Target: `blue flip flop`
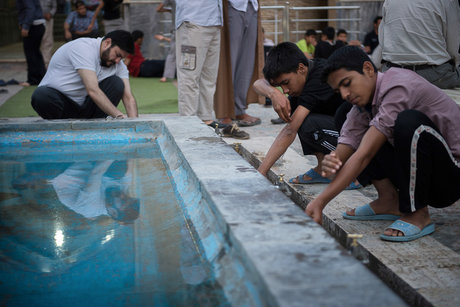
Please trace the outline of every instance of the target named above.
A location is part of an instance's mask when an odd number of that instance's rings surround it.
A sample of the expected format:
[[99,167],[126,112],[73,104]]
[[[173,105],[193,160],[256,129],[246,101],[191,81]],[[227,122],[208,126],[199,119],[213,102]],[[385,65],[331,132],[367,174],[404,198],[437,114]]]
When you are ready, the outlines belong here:
[[355,215],[348,215],[345,211],[343,214],[343,218],[353,220],[390,220],[392,221],[397,220],[401,217],[397,215],[385,214],[376,214],[372,208],[368,203],[364,205],[356,208],[355,211]]
[[348,187],[345,188],[345,190],[353,190],[363,188],[363,186],[362,185],[358,183],[358,184],[353,183],[355,182],[351,182]]
[[435,225],[432,223],[429,224],[422,229],[418,228],[418,227],[407,222],[401,220],[397,220],[385,229],[392,229],[400,231],[405,235],[403,236],[388,236],[383,234],[379,235],[382,240],[397,242],[408,242],[430,234],[435,231]]
[[[302,174],[296,177],[289,179],[289,183],[298,184],[305,184],[324,183],[330,183],[331,181],[330,179],[323,177],[312,168],[304,174]],[[304,175],[308,175],[311,179],[309,180],[304,180]],[[295,179],[299,180],[295,183],[292,181]]]

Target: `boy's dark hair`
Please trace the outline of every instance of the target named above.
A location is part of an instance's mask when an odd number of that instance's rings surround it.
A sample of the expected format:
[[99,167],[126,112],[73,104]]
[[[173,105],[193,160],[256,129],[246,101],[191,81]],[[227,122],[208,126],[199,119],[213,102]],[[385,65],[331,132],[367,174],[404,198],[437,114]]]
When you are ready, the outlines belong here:
[[364,74],[363,69],[364,62],[369,61],[373,66],[375,72],[377,69],[371,60],[366,52],[359,47],[355,46],[344,46],[334,51],[328,59],[325,67],[322,74],[322,81],[326,82],[329,75],[333,72],[343,68],[348,71],[356,71],[361,74]]
[[337,34],[337,36],[341,34],[346,34],[347,35],[348,34],[346,30],[344,29],[338,29]]
[[313,29],[308,29],[305,34],[305,36],[312,36],[312,35],[316,36],[317,34],[315,30]]
[[300,63],[301,63],[308,67],[308,61],[305,55],[297,46],[297,45],[291,42],[283,42],[274,47],[268,54],[265,63],[263,70],[264,77],[268,81],[275,79],[282,74],[287,73],[296,72]]
[[335,29],[332,27],[327,27],[322,30],[322,34],[326,35],[326,36],[329,40],[333,40],[335,35]]
[[116,30],[106,34],[103,39],[103,41],[109,38],[112,40],[111,47],[117,46],[121,49],[129,53],[129,54],[133,54],[134,52],[134,42],[132,36],[128,31],[120,30]]
[[144,33],[142,31],[138,30],[134,30],[131,34],[134,42],[136,42],[139,38],[143,38],[144,37]]
[[376,16],[374,19],[373,23],[376,24],[377,24],[378,20],[381,20],[382,18],[382,16]]
[[75,9],[77,9],[81,6],[86,6],[84,2],[80,0],[78,1],[76,1],[75,5]]

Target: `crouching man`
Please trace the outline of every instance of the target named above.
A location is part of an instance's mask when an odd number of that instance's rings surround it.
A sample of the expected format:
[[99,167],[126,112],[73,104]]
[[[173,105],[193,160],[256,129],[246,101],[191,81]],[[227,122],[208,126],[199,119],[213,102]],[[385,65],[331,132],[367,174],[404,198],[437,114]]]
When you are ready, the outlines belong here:
[[128,117],[138,117],[137,103],[130,88],[128,71],[122,59],[134,52],[134,44],[130,32],[119,30],[108,33],[104,38],[81,38],[67,43],[58,49],[51,59],[47,72],[32,96],[31,104],[34,109],[42,118],[49,119],[84,118],[103,118],[109,116],[116,118],[125,118],[125,114],[116,108],[122,98]]

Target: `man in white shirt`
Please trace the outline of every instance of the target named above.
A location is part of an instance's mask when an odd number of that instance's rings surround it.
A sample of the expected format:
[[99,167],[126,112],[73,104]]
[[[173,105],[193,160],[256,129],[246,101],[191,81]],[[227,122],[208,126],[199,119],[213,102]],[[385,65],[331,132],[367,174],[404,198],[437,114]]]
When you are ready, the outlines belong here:
[[81,38],[70,42],[59,48],[53,56],[49,64],[48,70],[43,79],[33,94],[31,103],[36,112],[45,119],[83,118],[101,118],[109,116],[116,118],[125,118],[124,114],[116,108],[121,98],[129,117],[138,117],[137,104],[131,91],[129,81],[129,74],[125,64],[121,60],[134,51],[134,45],[130,32],[119,30],[108,33],[104,38]]
[[382,46],[382,72],[392,67],[398,67],[412,70],[440,88],[451,88],[460,86],[460,73],[457,66],[460,62],[459,50],[460,40],[460,8],[457,0],[442,0],[438,1],[422,0],[386,0],[383,6],[383,17],[379,32],[379,41]]

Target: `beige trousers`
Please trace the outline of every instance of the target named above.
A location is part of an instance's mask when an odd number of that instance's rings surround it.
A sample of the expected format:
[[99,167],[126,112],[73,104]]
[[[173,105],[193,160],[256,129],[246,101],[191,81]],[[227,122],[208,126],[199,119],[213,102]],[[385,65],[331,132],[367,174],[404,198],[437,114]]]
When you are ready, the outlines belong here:
[[177,67],[178,89],[178,100],[179,114],[183,116],[197,116],[204,121],[213,119],[213,103],[217,77],[220,52],[220,40],[221,26],[202,27],[185,21],[178,29],[176,33],[176,55]]
[[54,18],[50,18],[52,19],[46,21],[45,26],[45,32],[43,36],[40,48],[44,61],[46,67],[48,67],[49,62],[52,56],[53,50],[54,41],[53,34]]

